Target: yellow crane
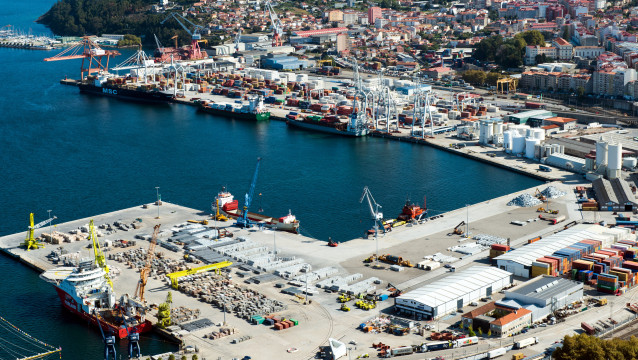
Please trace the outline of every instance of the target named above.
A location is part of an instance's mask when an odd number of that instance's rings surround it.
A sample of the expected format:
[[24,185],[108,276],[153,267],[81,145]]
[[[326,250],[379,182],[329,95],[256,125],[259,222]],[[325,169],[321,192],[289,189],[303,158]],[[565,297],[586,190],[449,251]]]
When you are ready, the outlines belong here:
[[139,297],[139,299],[143,304],[144,300],[144,295],[145,287],[147,283],[148,277],[151,271],[152,265],[155,255],[155,249],[157,242],[157,237],[159,232],[160,224],[156,224],[154,230],[147,255],[146,259],[146,263],[144,268],[140,270],[140,279],[136,287],[135,293],[134,297]]
[[219,199],[216,199],[216,214],[215,216],[216,220],[221,221],[228,221],[229,219],[225,215],[220,213],[219,208]]
[[217,263],[190,269],[185,270],[172,273],[166,275],[171,281],[172,287],[176,289],[178,288],[178,279],[185,276],[206,272],[214,270],[218,271],[222,268],[228,267],[234,263],[227,261]]
[[32,248],[36,249],[40,248],[44,248],[44,245],[34,238],[34,230],[39,228],[49,223],[58,217],[54,216],[35,225],[34,224],[34,214],[30,212],[30,223],[25,241],[22,245],[26,247],[28,252]]
[[105,256],[103,253],[96,234],[93,219],[91,219],[89,225],[89,240],[92,241],[92,246],[94,251],[95,261],[96,265],[103,269],[105,272],[105,277],[109,285],[113,290],[113,284],[109,274],[109,268],[106,262]]

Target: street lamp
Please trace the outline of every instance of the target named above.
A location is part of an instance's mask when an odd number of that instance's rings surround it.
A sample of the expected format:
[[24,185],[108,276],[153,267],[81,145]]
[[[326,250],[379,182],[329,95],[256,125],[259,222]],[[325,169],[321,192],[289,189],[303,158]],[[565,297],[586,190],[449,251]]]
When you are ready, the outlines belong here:
[[305,300],[304,304],[308,304],[308,273],[310,270],[310,265],[308,264],[306,264],[304,268],[305,268]]
[[52,228],[51,211],[53,210],[47,210],[48,212],[49,221],[50,235],[51,243],[53,243],[53,237]]
[[160,211],[159,206],[160,206],[159,189],[161,187],[156,186],[155,189],[156,189],[157,201],[156,203],[157,207],[157,215],[156,219],[159,219],[160,217]]

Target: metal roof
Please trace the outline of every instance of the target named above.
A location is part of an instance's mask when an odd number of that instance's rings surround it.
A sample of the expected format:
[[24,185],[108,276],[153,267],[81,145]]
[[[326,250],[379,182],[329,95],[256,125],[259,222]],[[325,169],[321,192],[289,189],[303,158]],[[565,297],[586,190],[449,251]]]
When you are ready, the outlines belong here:
[[569,246],[586,239],[601,240],[607,238],[601,233],[604,231],[608,232],[612,230],[598,225],[591,225],[579,224],[567,230],[552,235],[499,256],[494,259],[497,261],[505,260],[515,262],[527,266],[531,266],[533,261],[544,256],[552,254],[556,251]]
[[604,205],[610,204],[638,204],[635,196],[632,192],[627,182],[619,178],[613,179],[610,181],[600,177],[592,182],[592,186],[600,203]]
[[403,300],[412,300],[431,307],[435,307],[447,302],[457,299],[471,292],[503,279],[509,278],[512,274],[509,272],[494,267],[484,266],[474,266],[463,271],[447,276],[442,279],[415,290],[405,293],[399,297]]
[[506,291],[505,299],[508,293],[515,293],[545,301],[563,293],[574,287],[578,287],[582,288],[582,283],[557,277],[543,275],[507,292]]

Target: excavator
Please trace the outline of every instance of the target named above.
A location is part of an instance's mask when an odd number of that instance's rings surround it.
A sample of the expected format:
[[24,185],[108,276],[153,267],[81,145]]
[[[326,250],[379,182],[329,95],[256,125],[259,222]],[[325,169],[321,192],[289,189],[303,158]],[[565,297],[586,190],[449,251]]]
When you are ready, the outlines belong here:
[[546,201],[546,198],[538,188],[536,188],[535,195],[540,201]]
[[463,226],[467,225],[465,221],[461,221],[453,230],[449,235],[455,234],[456,235],[462,235],[463,233]]
[[397,297],[403,294],[403,291],[397,288],[397,287],[390,283],[388,283],[388,290],[391,291],[390,297]]

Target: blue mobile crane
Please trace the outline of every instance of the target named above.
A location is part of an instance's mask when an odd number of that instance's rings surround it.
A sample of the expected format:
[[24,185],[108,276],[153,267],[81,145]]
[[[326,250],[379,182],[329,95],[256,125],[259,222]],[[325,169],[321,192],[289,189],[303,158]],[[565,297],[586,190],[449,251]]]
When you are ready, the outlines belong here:
[[253,226],[253,221],[247,218],[248,210],[252,201],[255,187],[259,170],[261,158],[257,158],[257,162],[252,182],[250,188],[249,192],[245,194],[245,201],[243,209],[242,216],[237,219],[237,226],[244,228],[249,228]]

